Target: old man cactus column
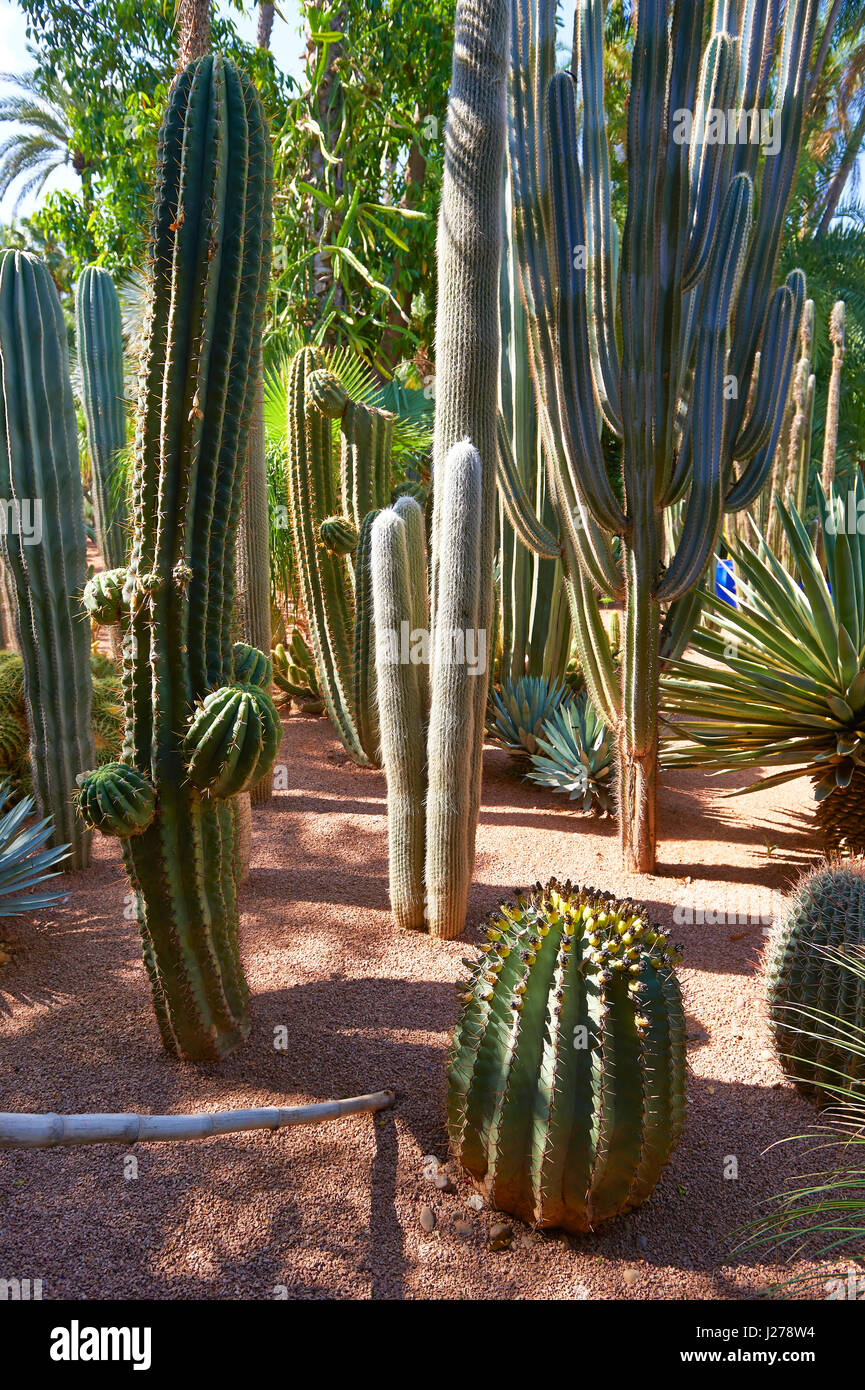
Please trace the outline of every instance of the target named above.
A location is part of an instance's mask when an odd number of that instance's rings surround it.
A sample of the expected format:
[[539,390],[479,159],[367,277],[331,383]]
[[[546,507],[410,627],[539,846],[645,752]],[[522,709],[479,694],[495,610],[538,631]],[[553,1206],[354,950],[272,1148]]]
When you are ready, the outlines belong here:
[[[798,270],[774,288],[775,267],[800,146],[819,7],[817,0],[727,0],[640,0],[627,115],[627,217],[621,235],[613,220],[604,102],[604,6],[601,0],[577,0],[575,74],[555,71],[556,0],[511,0],[511,168],[517,248],[556,534],[539,524],[505,450],[501,455],[502,495],[511,520],[526,544],[544,554],[562,554],[578,646],[591,699],[618,739],[621,848],[626,870],[651,873],[655,865],[659,666],[663,637],[665,654],[680,651],[694,621],[696,588],[715,549],[724,513],[748,507],[764,485],[782,427],[804,298],[804,278]],[[620,671],[615,668],[601,619],[599,595],[626,601]],[[606,465],[602,426],[621,442],[621,477],[611,478]],[[664,516],[681,503],[677,548],[664,549]]]
[[461,0],[456,9],[453,72],[445,140],[445,168],[438,238],[439,284],[431,574],[428,591],[423,517],[417,503],[407,496],[379,514],[372,526],[371,563],[381,744],[388,786],[391,903],[397,923],[451,939],[463,930],[473,869],[492,636],[499,340],[498,280],[502,238],[501,191],[504,162],[507,0]]
[[189,1058],[216,1058],[230,1051],[247,1033],[247,988],[238,958],[237,839],[231,798],[251,788],[270,768],[278,747],[280,719],[259,677],[267,680],[268,658],[232,641],[236,536],[249,422],[253,404],[269,265],[271,182],[269,138],[255,88],[229,62],[207,55],[175,78],[160,138],[150,250],[150,281],[135,443],[132,556],[123,589],[125,737],[122,761],[91,772],[81,785],[80,802],[85,820],[120,838],[137,900],[144,955],[164,1044],[170,1052]]

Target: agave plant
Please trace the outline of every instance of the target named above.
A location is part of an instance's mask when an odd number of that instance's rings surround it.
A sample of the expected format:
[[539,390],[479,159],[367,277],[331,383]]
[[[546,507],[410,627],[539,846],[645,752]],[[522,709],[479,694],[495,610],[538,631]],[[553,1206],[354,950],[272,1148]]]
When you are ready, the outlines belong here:
[[532,768],[528,775],[531,781],[543,787],[568,794],[570,800],[580,800],[583,812],[595,810],[603,814],[613,814],[615,806],[614,788],[615,746],[611,734],[584,692],[576,700],[563,702],[545,722],[537,739],[538,751],[532,755]]
[[492,692],[493,706],[490,734],[509,752],[523,761],[536,752],[538,736],[544,724],[560,705],[565,694],[565,687],[544,677],[526,677],[514,681],[506,677],[501,681],[500,689]]
[[716,664],[709,668],[690,659],[671,663],[661,683],[667,716],[675,716],[676,724],[662,751],[663,765],[726,769],[776,765],[783,769],[742,789],[776,786],[804,776],[812,778],[819,827],[828,849],[865,851],[865,536],[857,528],[857,519],[865,516],[865,484],[860,474],[849,496],[834,488],[829,500],[818,483],[818,503],[826,569],[821,569],[816,548],[794,506],[777,503],[793,561],[793,574],[784,568],[755,527],[755,544],[729,543],[736,567],[738,610],[713,595],[704,594],[705,614],[713,623],[694,634],[692,650]]
[[9,810],[4,812],[9,789],[4,781],[0,786],[0,917],[17,916],[47,907],[65,898],[67,893],[35,893],[30,891],[57,875],[57,865],[69,857],[69,845],[44,848],[53,832],[53,824],[50,816],[27,827],[24,823],[34,812],[33,798],[25,797]]

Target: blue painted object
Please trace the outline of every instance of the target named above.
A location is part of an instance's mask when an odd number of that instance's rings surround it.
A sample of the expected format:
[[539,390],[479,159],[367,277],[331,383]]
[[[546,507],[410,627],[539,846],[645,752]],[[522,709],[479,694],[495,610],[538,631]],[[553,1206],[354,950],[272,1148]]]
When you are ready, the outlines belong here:
[[734,608],[738,607],[736,600],[736,586],[732,560],[720,558],[716,560],[715,573],[715,591],[717,596]]

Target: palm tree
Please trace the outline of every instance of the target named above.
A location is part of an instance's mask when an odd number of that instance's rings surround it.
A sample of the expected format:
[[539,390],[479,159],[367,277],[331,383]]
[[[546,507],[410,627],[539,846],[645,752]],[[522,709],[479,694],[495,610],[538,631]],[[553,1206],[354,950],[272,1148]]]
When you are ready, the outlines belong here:
[[262,49],[269,50],[274,20],[275,4],[260,0],[258,11],[257,46]]
[[184,68],[188,63],[210,51],[210,0],[180,0],[178,12],[179,32],[178,70]]
[[4,197],[16,182],[21,181],[14,204],[15,211],[29,194],[40,194],[51,174],[69,164],[82,179],[86,202],[90,201],[90,179],[94,164],[75,146],[73,133],[81,112],[79,103],[61,82],[42,79],[35,73],[20,75],[0,72],[0,81],[14,87],[17,91],[0,96],[0,122],[17,126],[0,144],[0,198]]

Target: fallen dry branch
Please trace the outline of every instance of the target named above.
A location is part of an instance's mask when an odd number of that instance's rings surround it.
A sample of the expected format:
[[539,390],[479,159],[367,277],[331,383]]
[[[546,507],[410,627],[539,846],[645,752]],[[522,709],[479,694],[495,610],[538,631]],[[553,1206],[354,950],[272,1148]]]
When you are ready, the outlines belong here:
[[29,1148],[104,1143],[163,1142],[204,1138],[238,1132],[279,1128],[302,1124],[316,1124],[352,1114],[378,1111],[393,1106],[396,1096],[390,1089],[361,1096],[288,1108],[266,1107],[181,1115],[98,1114],[77,1114],[73,1115],[0,1113],[0,1148]]

